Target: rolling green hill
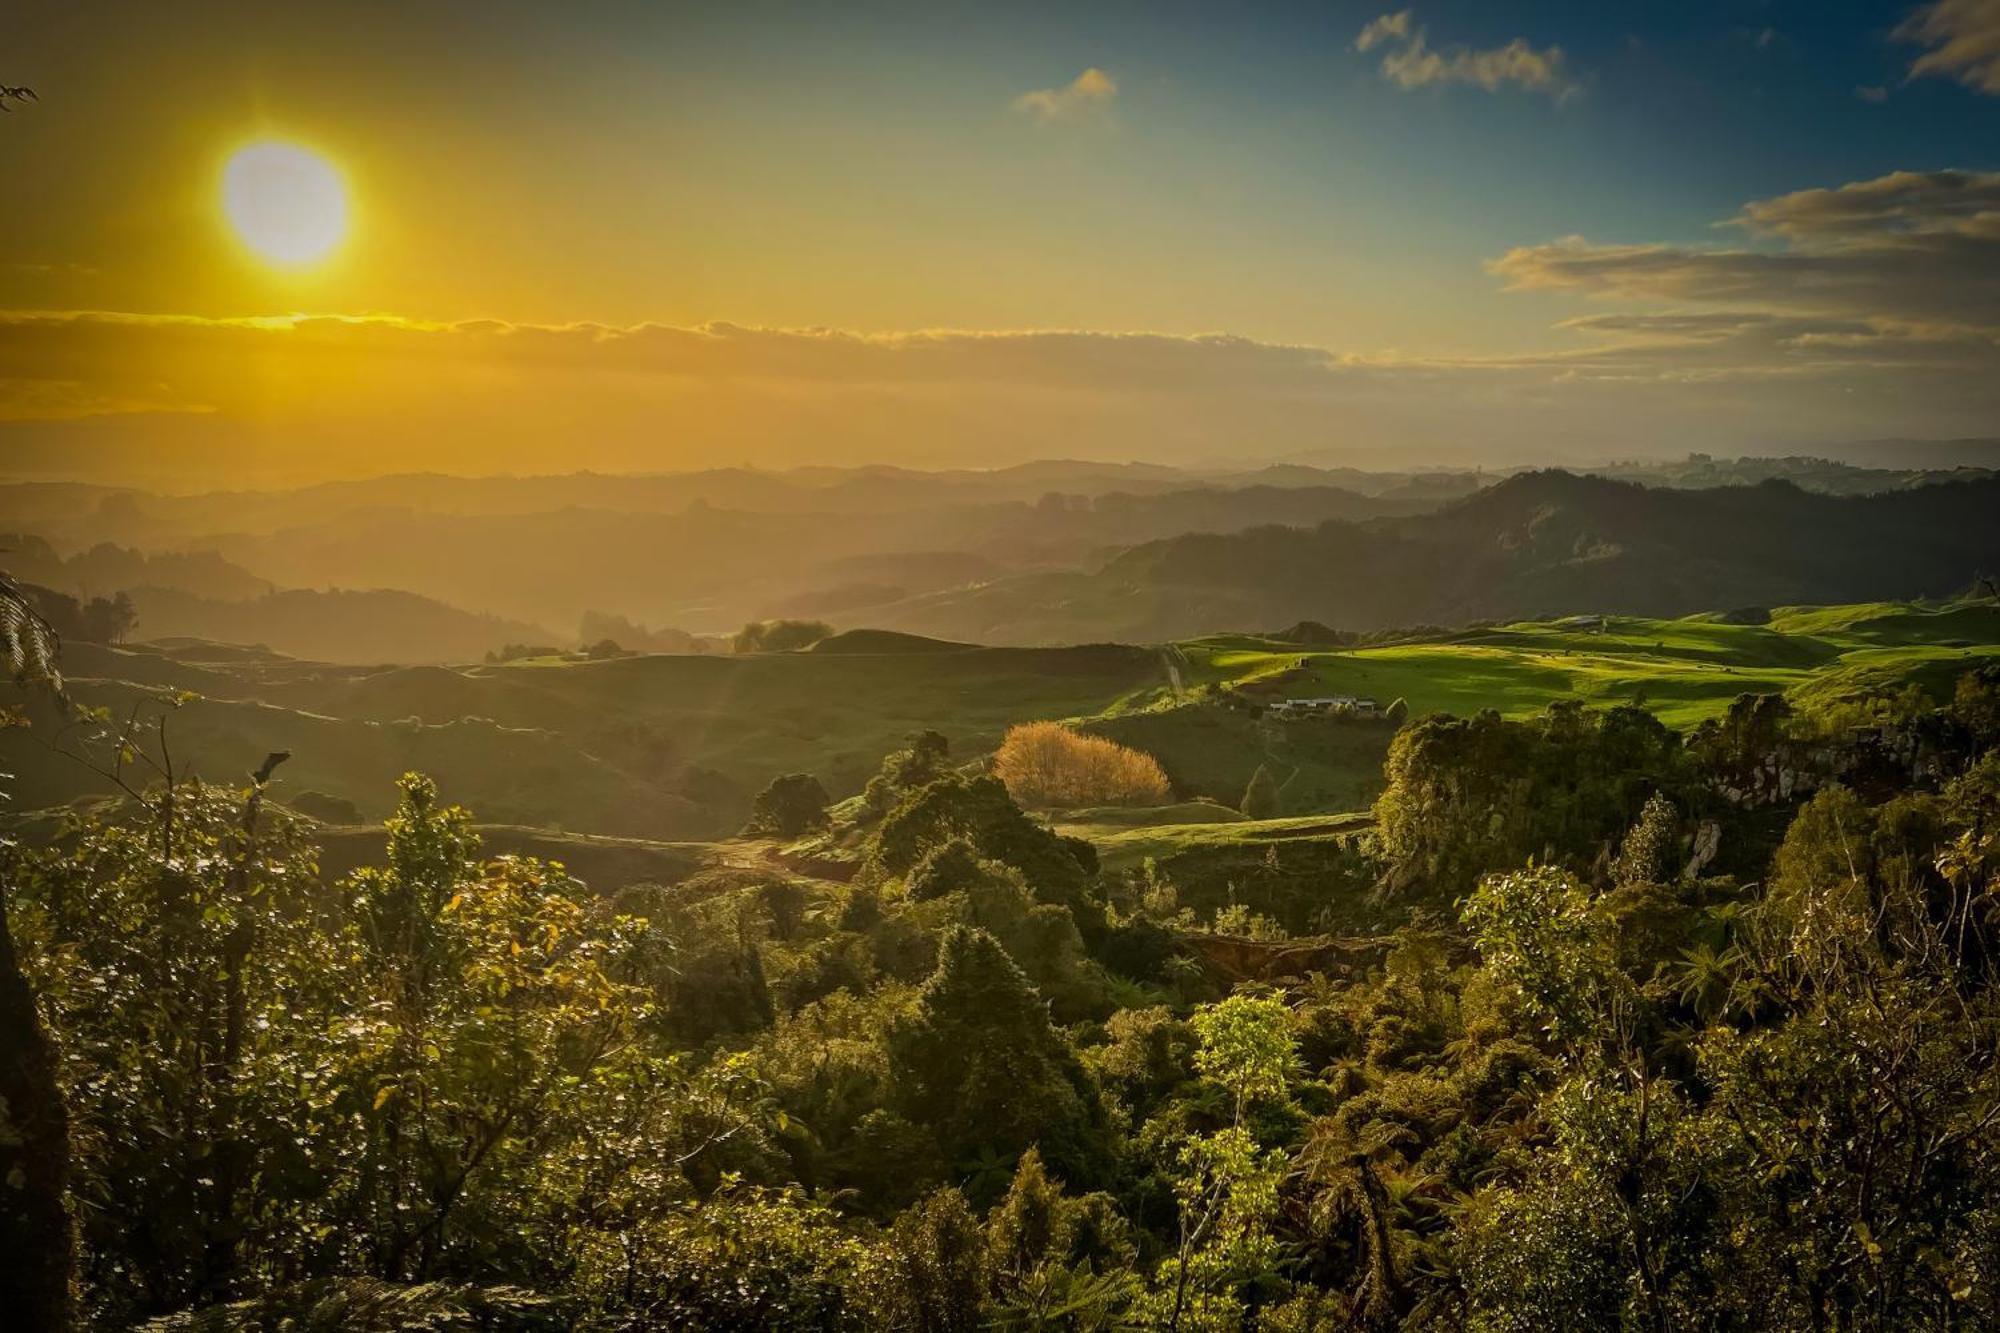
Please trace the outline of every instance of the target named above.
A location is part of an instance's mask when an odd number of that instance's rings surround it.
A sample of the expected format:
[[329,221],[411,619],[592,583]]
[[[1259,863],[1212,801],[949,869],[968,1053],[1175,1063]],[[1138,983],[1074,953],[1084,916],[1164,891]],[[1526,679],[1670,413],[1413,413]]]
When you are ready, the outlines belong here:
[[[352,802],[369,819],[388,812],[398,774],[416,767],[436,777],[446,795],[497,821],[661,840],[723,837],[741,826],[754,793],[778,773],[810,770],[839,797],[859,791],[886,754],[917,729],[939,729],[966,758],[990,751],[1012,723],[1044,718],[1109,716],[1151,702],[1167,682],[1157,649],[1114,645],[1060,649],[1000,649],[939,645],[929,652],[897,639],[880,652],[843,651],[721,656],[650,655],[602,661],[534,659],[500,665],[363,668],[291,661],[184,661],[157,651],[76,645],[66,665],[76,697],[124,716],[135,704],[185,691],[197,696],[172,711],[169,726],[175,752],[210,780],[235,780],[275,749],[293,752],[280,785]],[[0,729],[0,768],[16,774],[15,804],[31,809],[109,791],[107,781],[47,748],[62,730],[46,713],[32,730]]]
[[1889,692],[1914,682],[1941,698],[1968,666],[2000,659],[2000,604],[1986,602],[1880,603],[1692,616],[1679,619],[1616,617],[1527,622],[1432,634],[1374,646],[1328,648],[1251,635],[1212,635],[1177,645],[1182,694],[1085,722],[1088,729],[1155,755],[1179,792],[1235,804],[1258,765],[1267,766],[1280,785],[1281,808],[1290,813],[1358,809],[1374,800],[1393,727],[1379,722],[1318,718],[1287,720],[1220,705],[1204,687],[1227,687],[1249,703],[1324,696],[1370,696],[1383,706],[1403,698],[1413,717],[1437,711],[1465,714],[1489,707],[1514,718],[1536,714],[1558,699],[1578,699],[1593,706],[1636,703],[1679,730],[1720,714],[1741,693],[1786,693],[1809,709]]
[[[1721,712],[1739,693],[1781,691],[1814,708],[1916,683],[1940,695],[1969,664],[2000,659],[2000,605],[1965,601],[1778,608],[1663,619],[1622,617],[1516,622],[1350,647],[1297,644],[1273,637],[1222,634],[1171,645],[1009,650],[850,632],[832,649],[738,656],[652,655],[591,662],[558,657],[495,665],[372,668],[330,665],[182,644],[168,650],[72,645],[66,664],[78,699],[124,712],[185,690],[195,696],[173,711],[168,728],[177,755],[208,780],[236,781],[272,750],[291,750],[277,796],[309,791],[352,804],[367,820],[386,814],[397,775],[413,767],[433,774],[447,795],[495,822],[667,842],[725,837],[741,826],[753,794],[778,773],[814,772],[838,799],[859,792],[887,752],[924,727],[944,732],[963,761],[982,757],[1014,722],[1062,718],[1156,756],[1179,794],[1234,808],[1259,765],[1269,768],[1288,817],[1362,809],[1375,797],[1392,726],[1375,720],[1279,719],[1254,705],[1292,696],[1357,695],[1406,700],[1412,714],[1489,708],[1524,717],[1559,699],[1640,704],[1681,729]],[[47,715],[32,729],[0,729],[0,768],[15,774],[15,805],[26,810],[108,793],[106,781],[48,748],[61,732]],[[1230,811],[1209,803],[1147,814],[1074,815],[1120,847],[1149,845],[1164,825],[1209,830],[1202,838],[1246,837]]]
[[1972,661],[2000,657],[2000,605],[1989,602],[1934,605],[1882,603],[1837,607],[1778,607],[1765,624],[1735,624],[1710,614],[1667,620],[1626,616],[1511,624],[1441,636],[1427,641],[1341,649],[1308,648],[1253,636],[1215,636],[1182,644],[1192,684],[1223,682],[1280,697],[1368,695],[1385,704],[1401,696],[1414,714],[1442,711],[1464,713],[1488,707],[1516,716],[1537,712],[1559,698],[1579,698],[1592,704],[1637,703],[1681,729],[1720,713],[1739,693],[1809,691],[1816,697],[1886,687],[1910,678],[1929,684],[1956,674]]

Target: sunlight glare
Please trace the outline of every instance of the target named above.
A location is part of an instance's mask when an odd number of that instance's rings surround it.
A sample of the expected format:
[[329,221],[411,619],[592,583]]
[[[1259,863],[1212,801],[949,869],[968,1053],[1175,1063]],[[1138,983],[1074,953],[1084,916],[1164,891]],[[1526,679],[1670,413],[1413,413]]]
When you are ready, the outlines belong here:
[[326,159],[303,147],[268,139],[247,145],[231,156],[223,171],[222,206],[234,230],[250,248],[272,263],[301,266],[322,258],[338,244],[347,229],[347,198],[340,175]]

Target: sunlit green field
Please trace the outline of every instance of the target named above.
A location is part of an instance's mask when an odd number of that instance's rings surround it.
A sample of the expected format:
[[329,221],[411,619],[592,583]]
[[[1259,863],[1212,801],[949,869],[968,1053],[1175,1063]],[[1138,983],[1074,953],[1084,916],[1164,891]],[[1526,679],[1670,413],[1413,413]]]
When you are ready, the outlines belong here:
[[1722,711],[1731,699],[1745,692],[1795,692],[1804,697],[1829,697],[1916,681],[1932,688],[1944,684],[1974,661],[2000,659],[2000,608],[1989,603],[1932,605],[1877,603],[1843,607],[1777,608],[1766,625],[1731,624],[1714,615],[1668,620],[1608,616],[1602,630],[1571,622],[1526,622],[1467,631],[1433,641],[1351,649],[1305,648],[1255,636],[1218,636],[1182,643],[1191,684],[1215,682],[1276,687],[1272,697],[1355,695],[1406,700],[1413,714],[1443,711],[1466,713],[1489,707],[1516,716],[1538,712],[1557,699],[1574,698],[1599,706],[1623,703],[1643,705],[1672,727],[1688,727]]
[[1087,819],[1080,822],[1060,822],[1055,826],[1061,833],[1089,840],[1096,848],[1103,864],[1112,870],[1132,869],[1148,859],[1163,860],[1180,853],[1203,848],[1259,848],[1273,843],[1347,836],[1370,826],[1367,814],[1321,814],[1263,820],[1209,821],[1194,823],[1165,823],[1136,827],[1126,823],[1111,824],[1086,821],[1091,812],[1076,812]]

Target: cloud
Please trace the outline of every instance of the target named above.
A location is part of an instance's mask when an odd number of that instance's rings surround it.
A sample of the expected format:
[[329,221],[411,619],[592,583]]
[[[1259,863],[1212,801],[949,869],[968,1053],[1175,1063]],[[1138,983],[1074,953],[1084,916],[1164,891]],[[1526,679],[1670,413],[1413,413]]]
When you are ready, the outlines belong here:
[[1927,172],[1898,172],[1838,187],[1802,190],[1747,204],[1734,221],[1752,229],[1814,244],[1874,248],[1954,235],[2000,242],[2000,172],[1974,172],[1950,169]]
[[1462,84],[1496,93],[1510,86],[1546,94],[1560,104],[1581,93],[1581,86],[1567,73],[1565,52],[1558,46],[1536,49],[1520,37],[1493,49],[1473,49],[1461,44],[1439,50],[1429,47],[1426,30],[1414,25],[1410,9],[1382,15],[1364,26],[1354,45],[1361,52],[1385,48],[1379,69],[1384,77],[1406,91],[1428,86]]
[[[1479,356],[1376,354],[1218,334],[1073,330],[916,330],[875,334],[825,328],[432,322],[386,316],[223,319],[94,311],[0,311],[0,471],[58,475],[204,467],[206,477],[359,475],[412,464],[467,472],[545,468],[552,447],[579,468],[647,469],[741,461],[775,465],[867,459],[916,465],[988,466],[1050,455],[1192,461],[1347,446],[1371,461],[1545,459],[1563,448],[1594,456],[1696,447],[1799,448],[1870,436],[1990,434],[2000,403],[2000,173],[1908,172],[1750,201],[1722,223],[1739,239],[1711,244],[1601,243],[1574,236],[1506,251],[1487,265],[1511,289],[1571,294],[1595,304],[1556,325],[1568,341],[1552,349]],[[116,443],[90,454],[79,439]]]
[[[1336,360],[1324,350],[1228,336],[1066,331],[923,331],[871,334],[825,329],[770,329],[715,323],[697,327],[515,324],[492,321],[432,323],[385,316],[230,319],[95,312],[0,312],[0,357],[14,378],[0,382],[0,417],[63,415],[42,409],[68,395],[103,410],[229,411],[252,407],[273,397],[332,400],[374,380],[388,393],[459,374],[537,383],[563,376],[624,376],[691,385],[835,386],[844,391],[996,387],[1043,392],[1177,393],[1284,391],[1310,387]],[[22,411],[32,384],[37,410]]]
[[1898,172],[1833,188],[1805,190],[1749,203],[1729,222],[1778,247],[1594,244],[1578,236],[1511,250],[1487,265],[1515,290],[1567,290],[1598,298],[1705,303],[1832,315],[2000,338],[2000,173],[1949,171]]
[[1912,62],[1908,74],[1912,78],[1936,75],[1952,78],[1984,94],[2000,95],[2000,0],[1936,0],[1917,9],[1893,31],[1897,39],[1929,48]]
[[1032,116],[1044,123],[1074,120],[1100,112],[1110,104],[1118,92],[1118,85],[1112,77],[1100,68],[1090,66],[1065,87],[1030,91],[1016,98],[1012,104],[1015,111]]
[[1385,42],[1393,40],[1402,41],[1410,36],[1412,12],[1408,9],[1391,14],[1385,14],[1372,21],[1362,29],[1356,40],[1355,46],[1358,51],[1366,52]]

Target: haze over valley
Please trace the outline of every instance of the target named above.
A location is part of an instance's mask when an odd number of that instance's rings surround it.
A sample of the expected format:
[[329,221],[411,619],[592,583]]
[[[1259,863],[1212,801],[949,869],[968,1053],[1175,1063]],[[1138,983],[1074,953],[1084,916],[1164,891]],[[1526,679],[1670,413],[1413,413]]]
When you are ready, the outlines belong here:
[[33,1333],[1541,1333],[1944,1333],[2000,1326],[2000,0],[1691,0],[1675,5],[792,2],[24,3],[0,51],[0,727],[0,1325]]

